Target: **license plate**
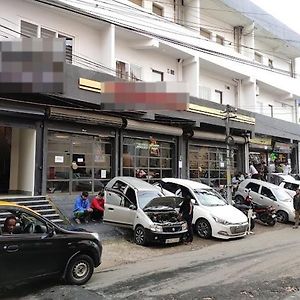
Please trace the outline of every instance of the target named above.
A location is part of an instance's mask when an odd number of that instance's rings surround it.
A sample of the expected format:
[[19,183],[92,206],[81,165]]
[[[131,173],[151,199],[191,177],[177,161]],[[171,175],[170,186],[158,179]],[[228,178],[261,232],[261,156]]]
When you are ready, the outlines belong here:
[[171,239],[166,239],[165,242],[167,244],[172,243],[176,243],[180,241],[180,238],[169,238]]

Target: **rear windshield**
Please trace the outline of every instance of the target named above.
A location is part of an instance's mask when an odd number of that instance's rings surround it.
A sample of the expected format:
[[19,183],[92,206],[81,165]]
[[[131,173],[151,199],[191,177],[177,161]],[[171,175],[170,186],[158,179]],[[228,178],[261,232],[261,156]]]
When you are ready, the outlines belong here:
[[290,195],[284,190],[280,188],[277,188],[273,189],[273,191],[277,199],[281,201],[290,201],[291,199]]

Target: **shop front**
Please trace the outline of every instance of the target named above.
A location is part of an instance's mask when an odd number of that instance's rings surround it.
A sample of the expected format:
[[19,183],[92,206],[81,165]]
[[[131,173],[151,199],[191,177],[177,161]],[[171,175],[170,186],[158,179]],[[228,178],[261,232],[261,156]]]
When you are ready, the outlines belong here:
[[[218,187],[227,183],[226,174],[227,176],[227,151],[225,141],[225,135],[204,132],[201,132],[194,134],[193,139],[189,140],[188,145],[188,163],[189,169],[188,171],[190,179],[200,181],[211,186]],[[245,137],[234,136],[235,144],[230,147],[230,168],[231,176],[234,176],[238,172],[244,170],[244,161],[245,153],[244,149],[245,145]],[[212,137],[208,140],[200,139],[202,140],[195,139],[196,136],[204,138]]]

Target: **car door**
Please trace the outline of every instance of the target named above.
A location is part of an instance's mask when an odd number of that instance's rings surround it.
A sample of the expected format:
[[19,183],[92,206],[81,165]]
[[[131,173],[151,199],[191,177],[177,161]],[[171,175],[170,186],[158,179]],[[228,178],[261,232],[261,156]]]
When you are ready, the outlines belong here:
[[106,191],[106,199],[104,217],[105,222],[128,227],[132,227],[136,213],[136,204],[133,208],[131,205],[133,204],[126,195],[128,189],[127,185],[122,192],[118,190],[111,189]]
[[260,191],[260,200],[259,204],[265,205],[268,206],[276,204],[276,198],[271,189],[268,188],[264,186],[263,185]]
[[260,203],[260,193],[259,195],[260,187],[262,187],[258,184],[253,182],[249,182],[242,191],[245,199],[247,195],[249,190],[251,190],[250,193],[251,196],[253,200],[253,202],[258,203]]
[[[3,231],[0,237],[0,261],[1,269],[8,272],[0,272],[0,283],[22,281],[32,278],[61,272],[62,268],[61,261],[65,258],[67,250],[64,246],[59,247],[55,238],[54,235],[49,234],[50,227],[47,222],[26,211],[14,210],[10,209],[9,213],[14,215],[22,216],[17,218],[19,224],[23,224],[21,219],[25,219],[33,224],[31,227],[27,222],[24,227],[20,225],[17,231],[12,234],[5,234]],[[30,230],[26,231],[28,227]]]

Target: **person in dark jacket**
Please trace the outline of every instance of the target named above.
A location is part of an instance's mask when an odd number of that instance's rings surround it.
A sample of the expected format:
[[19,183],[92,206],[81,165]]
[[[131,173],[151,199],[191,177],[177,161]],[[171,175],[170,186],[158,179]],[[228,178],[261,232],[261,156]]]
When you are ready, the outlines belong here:
[[191,201],[191,197],[188,195],[186,195],[186,196],[180,207],[180,208],[179,212],[181,216],[187,223],[188,228],[187,237],[186,243],[192,243],[193,239],[193,228],[192,224],[193,216],[193,205]]
[[293,198],[293,206],[295,210],[295,226],[292,228],[298,228],[299,223],[300,209],[300,189],[298,189],[297,188],[296,193]]
[[103,221],[104,209],[104,205],[105,201],[104,196],[104,190],[100,191],[96,197],[94,197],[91,203],[91,207],[93,210],[92,214],[91,216],[92,220],[99,221]]

